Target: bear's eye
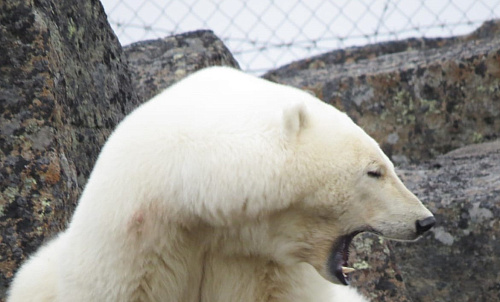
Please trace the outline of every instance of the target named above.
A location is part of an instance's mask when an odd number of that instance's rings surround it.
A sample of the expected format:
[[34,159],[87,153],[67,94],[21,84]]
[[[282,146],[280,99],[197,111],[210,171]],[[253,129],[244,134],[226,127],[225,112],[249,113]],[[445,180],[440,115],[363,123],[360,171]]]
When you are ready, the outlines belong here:
[[369,177],[376,178],[380,178],[382,176],[380,171],[376,170],[372,171],[368,171],[367,174]]

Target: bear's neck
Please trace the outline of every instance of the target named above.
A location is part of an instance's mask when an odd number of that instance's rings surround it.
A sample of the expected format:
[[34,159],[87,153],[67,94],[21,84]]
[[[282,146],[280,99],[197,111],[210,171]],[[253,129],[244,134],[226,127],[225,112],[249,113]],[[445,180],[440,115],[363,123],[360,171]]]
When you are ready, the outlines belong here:
[[[219,249],[209,248],[210,244],[205,244],[209,239],[211,231],[200,232],[197,229],[196,233],[204,233],[207,238],[191,237],[183,231],[177,232],[178,238],[170,238],[169,245],[162,250],[151,251],[148,255],[143,255],[144,259],[148,259],[146,266],[151,268],[145,271],[133,296],[140,301],[155,301],[164,297],[169,297],[169,301],[195,302],[256,301],[270,302],[275,301],[318,301],[316,296],[310,297],[306,296],[311,293],[318,295],[318,291],[310,291],[320,283],[324,282],[312,267],[306,264],[285,265],[279,264],[265,257],[248,255],[242,256],[233,256]],[[161,292],[155,292],[155,288],[161,288]],[[229,246],[232,239],[226,239]]]
[[201,295],[201,301],[207,302],[226,301],[292,301],[287,298],[291,289],[289,285],[294,283],[288,280],[286,269],[274,262],[257,257],[228,257],[215,254],[208,254],[205,258],[205,264],[200,287]]
[[[292,222],[294,216],[288,212],[288,215],[276,215],[269,219],[260,220],[258,224],[247,225],[243,223],[229,227],[211,227],[205,224],[187,226],[154,224],[149,225],[154,219],[144,221],[135,245],[150,246],[143,249],[139,258],[143,260],[134,268],[139,284],[133,285],[135,298],[140,301],[157,301],[169,296],[169,301],[203,302],[246,301],[318,301],[316,297],[305,297],[306,293],[318,293],[309,289],[324,281],[310,265],[288,260],[288,264],[278,263],[271,259],[290,259],[289,255],[299,248],[290,243],[291,236],[283,236],[282,232],[270,232],[269,230],[283,229],[276,225],[285,218],[288,225]],[[276,234],[284,238],[278,241]],[[281,256],[273,256],[279,252]]]

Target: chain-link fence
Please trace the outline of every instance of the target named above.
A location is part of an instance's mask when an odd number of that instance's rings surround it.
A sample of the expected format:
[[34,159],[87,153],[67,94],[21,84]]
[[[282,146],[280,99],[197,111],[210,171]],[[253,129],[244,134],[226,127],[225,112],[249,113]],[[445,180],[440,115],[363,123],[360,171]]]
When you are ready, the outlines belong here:
[[426,37],[447,36],[465,34],[472,31],[484,21],[500,17],[500,0],[362,0],[277,0],[271,1],[255,0],[102,0],[110,22],[123,45],[141,40],[157,38],[199,29],[210,29],[225,42],[244,70],[255,73],[259,73],[301,58],[344,47],[412,37]]

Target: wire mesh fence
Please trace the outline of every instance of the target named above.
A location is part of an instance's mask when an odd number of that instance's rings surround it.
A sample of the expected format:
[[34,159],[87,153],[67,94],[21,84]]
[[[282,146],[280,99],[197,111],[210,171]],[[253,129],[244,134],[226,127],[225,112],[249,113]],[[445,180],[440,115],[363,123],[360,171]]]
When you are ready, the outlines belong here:
[[175,0],[102,0],[112,27],[123,45],[142,40],[158,38],[199,29],[210,29],[225,42],[244,70],[254,73],[260,73],[292,61],[335,49],[410,37],[429,37],[459,35],[471,32],[484,21],[500,17],[500,0],[448,0],[444,1],[428,0],[304,0]]

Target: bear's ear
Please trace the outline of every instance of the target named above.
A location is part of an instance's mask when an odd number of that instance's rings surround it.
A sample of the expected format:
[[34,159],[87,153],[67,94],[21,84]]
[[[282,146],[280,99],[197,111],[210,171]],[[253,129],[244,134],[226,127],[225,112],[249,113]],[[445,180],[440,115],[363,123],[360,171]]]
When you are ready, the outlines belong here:
[[308,118],[307,113],[307,109],[304,103],[297,103],[287,107],[283,111],[283,124],[285,136],[288,138],[294,138],[298,136],[303,129],[307,126]]

